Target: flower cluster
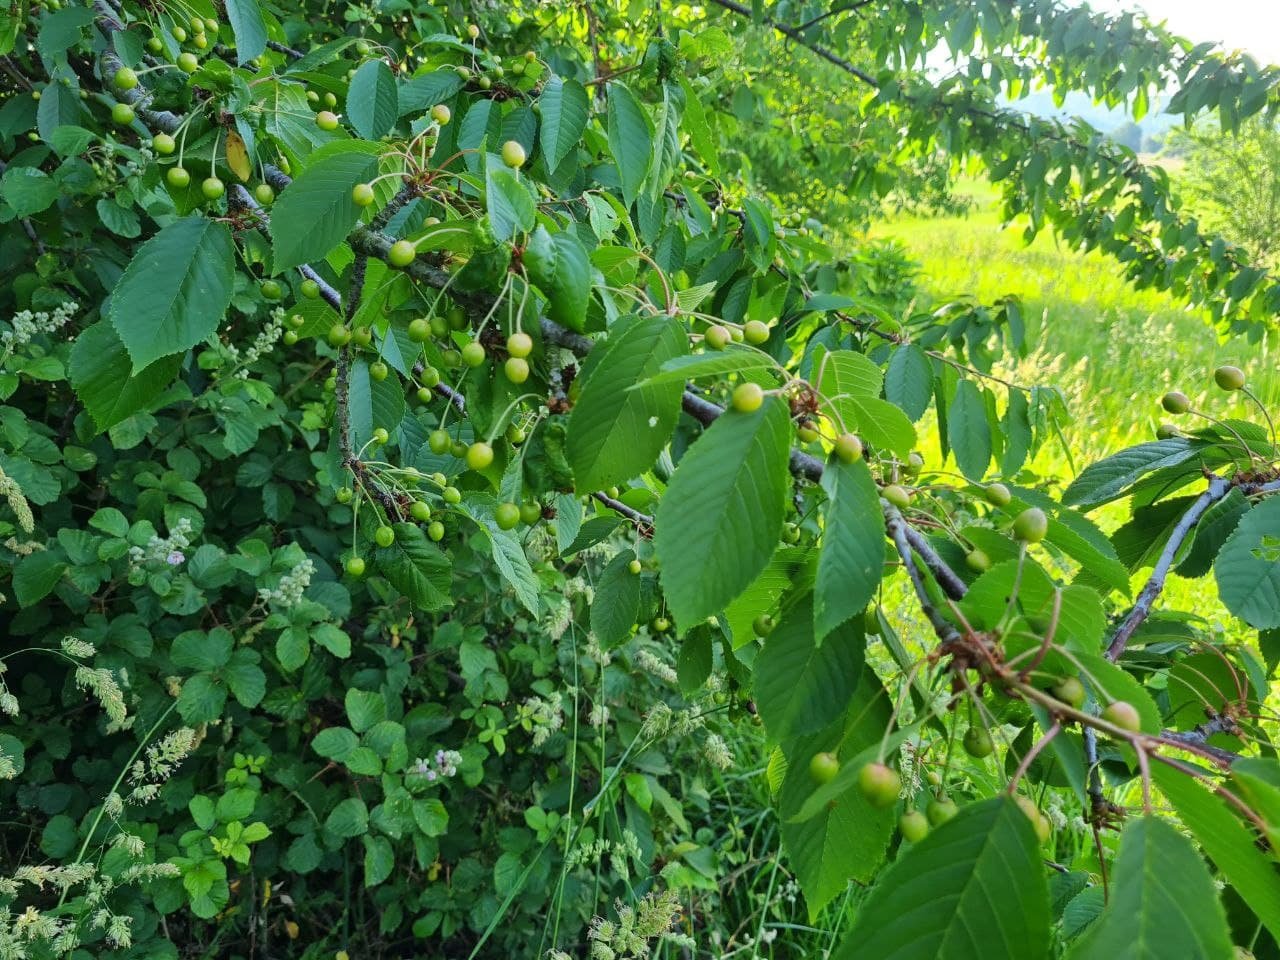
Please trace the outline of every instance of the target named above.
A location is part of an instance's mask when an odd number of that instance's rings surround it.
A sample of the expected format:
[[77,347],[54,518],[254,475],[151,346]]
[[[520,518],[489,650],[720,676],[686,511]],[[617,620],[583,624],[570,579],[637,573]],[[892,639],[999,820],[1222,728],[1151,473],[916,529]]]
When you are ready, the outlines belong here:
[[261,599],[265,602],[284,609],[291,609],[301,602],[316,570],[314,563],[309,559],[304,559],[288,573],[283,576],[274,588],[260,588],[258,592]]
[[640,649],[635,656],[635,665],[645,672],[666,683],[675,684],[679,681],[676,670],[652,652],[646,649]]
[[278,306],[271,311],[269,322],[261,328],[248,348],[242,353],[238,347],[231,343],[224,344],[223,348],[236,366],[235,376],[240,379],[247,379],[249,375],[248,367],[265,355],[269,354],[284,333],[285,310]]
[[164,782],[170,777],[177,767],[195,748],[198,742],[195,731],[185,726],[173,731],[147,749],[144,757],[135,761],[130,771],[130,780],[135,786],[128,797],[132,802],[145,803],[155,798]]
[[523,717],[532,733],[532,744],[535,748],[543,746],[551,737],[562,728],[564,720],[563,707],[563,697],[560,691],[556,691],[546,698],[532,696],[526,699],[522,706]]
[[410,772],[424,778],[428,782],[434,782],[456,776],[463,757],[458,751],[438,749],[431,761],[420,757],[416,760]]
[[22,530],[28,534],[34,531],[34,517],[27,500],[20,486],[16,480],[10,477],[0,467],[0,496],[3,496],[17,519]]
[[733,755],[725,741],[719,734],[711,733],[704,740],[702,745],[704,758],[717,769],[726,770],[733,766]]
[[170,566],[179,566],[186,561],[185,549],[190,545],[193,526],[188,518],[182,517],[175,524],[168,538],[163,538],[154,533],[145,547],[132,546],[129,551],[130,562],[135,566],[151,563],[164,563]]
[[30,310],[22,310],[11,318],[9,330],[0,332],[0,344],[4,349],[4,355],[8,356],[15,350],[27,344],[37,336],[52,334],[68,323],[79,309],[79,305],[73,301],[67,301],[57,306],[51,311],[34,312]]
[[675,892],[668,890],[661,893],[648,892],[634,907],[617,902],[618,920],[614,921],[596,917],[587,933],[591,944],[589,956],[593,960],[620,960],[632,957],[648,957],[650,953],[649,941],[657,937],[671,938],[670,929],[679,918],[681,910],[679,898]]

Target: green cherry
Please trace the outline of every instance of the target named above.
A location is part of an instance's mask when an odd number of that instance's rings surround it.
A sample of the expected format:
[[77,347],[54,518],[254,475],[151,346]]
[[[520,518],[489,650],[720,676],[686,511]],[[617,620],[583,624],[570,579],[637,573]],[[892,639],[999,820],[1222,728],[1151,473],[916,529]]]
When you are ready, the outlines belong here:
[[508,502],[504,502],[497,505],[494,512],[495,524],[502,530],[510,530],[516,527],[520,521],[520,509],[518,505]]
[[366,569],[366,564],[363,558],[357,556],[353,556],[346,561],[345,568],[347,574],[354,578],[362,577]]
[[375,530],[374,539],[378,546],[385,548],[391,546],[395,541],[395,534],[394,529],[390,526],[384,525],[379,527]]
[[854,463],[862,458],[864,451],[864,447],[859,437],[851,433],[844,433],[835,440],[834,451],[838,459],[845,463]]
[[494,451],[489,444],[482,442],[475,442],[466,449],[465,462],[470,469],[478,471],[486,468],[494,461]]
[[886,808],[893,805],[898,798],[902,786],[899,775],[885,764],[874,762],[865,765],[858,772],[857,786],[860,792],[875,808]]
[[352,189],[352,198],[355,204],[360,207],[366,207],[370,205],[374,202],[375,196],[374,190],[371,184],[367,183],[359,183]]
[[737,386],[732,395],[732,405],[734,410],[744,413],[750,413],[756,411],[762,406],[764,399],[764,392],[762,387],[757,383],[746,382]]
[[831,782],[839,772],[840,764],[835,754],[830,752],[818,752],[811,758],[808,770],[810,777],[815,783],[821,785]]
[[927,817],[918,810],[912,810],[904,813],[899,820],[899,830],[905,840],[912,843],[918,843],[926,837],[930,830],[930,825]]
[[534,344],[529,334],[522,332],[517,332],[508,337],[506,346],[508,354],[515,358],[526,358],[531,354]]
[[1013,532],[1016,539],[1029,543],[1037,543],[1043,540],[1047,534],[1048,528],[1048,518],[1043,510],[1032,507],[1023,511],[1014,519]]
[[388,262],[393,266],[400,268],[406,267],[413,262],[416,256],[416,249],[410,241],[400,240],[392,244],[388,252]]

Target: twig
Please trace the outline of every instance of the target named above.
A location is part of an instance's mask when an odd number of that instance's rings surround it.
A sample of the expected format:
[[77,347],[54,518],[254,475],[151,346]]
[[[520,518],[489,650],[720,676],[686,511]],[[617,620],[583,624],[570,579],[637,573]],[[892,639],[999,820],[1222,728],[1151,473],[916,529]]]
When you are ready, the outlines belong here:
[[1056,719],[1054,721],[1023,758],[1006,788],[1010,796],[1016,793],[1018,784],[1035,758],[1058,734],[1062,729],[1060,720]]
[[653,518],[634,509],[624,503],[601,492],[595,492],[591,496],[600,503],[628,518],[634,525],[639,533],[646,538],[652,535],[653,527]]
[[297,50],[277,41],[269,40],[267,42],[268,48],[296,59],[301,59],[304,55],[302,52]]
[[1155,601],[1161,593],[1170,569],[1182,544],[1204,514],[1213,504],[1227,496],[1232,486],[1230,482],[1215,474],[1210,474],[1208,487],[1193,503],[1174,528],[1149,578],[1129,612],[1116,630],[1106,652],[1107,659],[1113,661],[1118,660],[1135,631],[1149,616]]

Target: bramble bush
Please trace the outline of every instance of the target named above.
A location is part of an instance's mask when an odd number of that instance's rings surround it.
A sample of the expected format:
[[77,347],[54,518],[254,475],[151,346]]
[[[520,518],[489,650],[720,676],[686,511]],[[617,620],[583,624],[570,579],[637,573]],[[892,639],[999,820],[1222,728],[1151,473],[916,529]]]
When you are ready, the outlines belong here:
[[[7,641],[0,653],[0,957],[462,957],[831,956],[843,958],[1216,958],[1280,956],[1280,779],[1267,697],[1280,637],[1280,460],[1273,423],[1248,386],[1249,352],[1280,309],[1277,278],[1184,214],[1166,176],[1083,124],[1040,120],[1001,104],[1043,83],[1142,113],[1161,90],[1189,121],[1212,109],[1225,130],[1276,112],[1280,71],[1176,37],[1134,15],[1105,16],[1050,0],[741,4],[336,2],[319,10],[276,3],[14,0],[0,12],[0,265],[0,609]],[[1072,246],[1107,253],[1134,284],[1169,291],[1241,344],[1240,365],[1210,370],[1221,406],[1167,393],[1157,438],[1085,466],[1066,484],[1029,466],[1069,414],[1054,385],[1015,383],[1007,368],[1030,351],[1018,298],[925,303],[895,247],[852,243],[838,227],[895,206],[954,204],[948,178],[960,168],[984,170],[1030,238],[1048,226]],[[1170,576],[1204,581],[1204,606],[1181,612],[1160,605]],[[954,54],[950,73],[923,65],[939,49]]]

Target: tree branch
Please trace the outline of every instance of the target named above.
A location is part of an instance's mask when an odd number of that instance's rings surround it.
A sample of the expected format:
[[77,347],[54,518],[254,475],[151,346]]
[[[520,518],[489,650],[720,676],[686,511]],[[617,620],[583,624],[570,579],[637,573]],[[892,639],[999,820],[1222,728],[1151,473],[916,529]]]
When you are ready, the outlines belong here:
[[1197,499],[1178,522],[1170,536],[1149,578],[1129,612],[1116,630],[1106,652],[1106,658],[1114,662],[1119,659],[1132,635],[1150,614],[1154,603],[1161,593],[1171,567],[1180,547],[1207,510],[1231,491],[1232,483],[1215,474],[1210,474],[1208,487]]
[[634,509],[624,503],[601,492],[596,492],[590,495],[600,503],[629,519],[644,538],[652,537],[653,527],[653,518]]

